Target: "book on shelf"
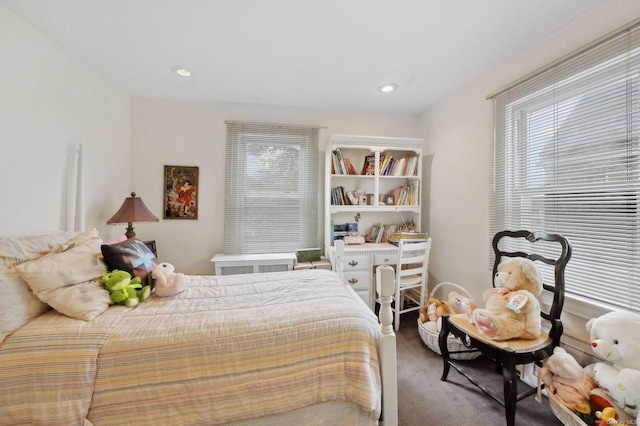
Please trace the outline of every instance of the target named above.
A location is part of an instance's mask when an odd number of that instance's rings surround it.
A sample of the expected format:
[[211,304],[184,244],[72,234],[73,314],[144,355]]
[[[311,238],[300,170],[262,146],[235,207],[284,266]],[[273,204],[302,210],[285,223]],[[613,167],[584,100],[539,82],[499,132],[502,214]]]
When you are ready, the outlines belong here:
[[351,161],[347,158],[344,159],[344,160],[347,171],[347,174],[352,175],[356,175],[357,173]]
[[362,175],[374,175],[375,173],[375,155],[367,155],[364,160],[363,170],[362,171]]
[[393,232],[389,237],[388,242],[393,244],[397,244],[401,241],[423,242],[427,240],[429,234],[418,232]]

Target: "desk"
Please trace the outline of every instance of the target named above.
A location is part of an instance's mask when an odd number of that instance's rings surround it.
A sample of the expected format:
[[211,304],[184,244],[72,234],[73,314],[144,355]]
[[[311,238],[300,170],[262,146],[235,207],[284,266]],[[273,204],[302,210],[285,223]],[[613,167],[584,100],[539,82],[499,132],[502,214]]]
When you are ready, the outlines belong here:
[[[373,311],[374,305],[375,293],[374,268],[379,265],[397,265],[398,247],[389,243],[366,243],[359,245],[346,245],[344,249],[343,271],[345,280],[368,305]],[[335,270],[336,255],[334,246],[328,246],[325,251],[331,262],[333,270]]]

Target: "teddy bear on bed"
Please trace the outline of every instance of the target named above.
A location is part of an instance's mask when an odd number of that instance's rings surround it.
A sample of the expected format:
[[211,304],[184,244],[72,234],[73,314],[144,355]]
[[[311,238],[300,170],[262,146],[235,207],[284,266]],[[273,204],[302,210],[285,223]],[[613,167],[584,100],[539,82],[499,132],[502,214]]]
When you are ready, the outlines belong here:
[[472,319],[480,333],[491,340],[502,341],[514,338],[535,339],[541,335],[541,325],[540,306],[537,296],[542,292],[543,282],[541,274],[534,262],[526,258],[517,257],[499,264],[494,279],[494,288],[486,291],[483,296],[485,303],[485,308],[475,309],[472,314]]
[[169,263],[163,262],[154,267],[151,274],[153,279],[154,279],[155,295],[161,297],[165,297],[172,296],[186,290],[187,286],[187,277],[182,273],[176,273],[173,265]]
[[590,334],[592,351],[603,361],[594,363],[586,367],[587,371],[594,379],[600,390],[604,391],[603,397],[607,398],[616,409],[620,420],[636,420],[640,404],[640,341],[640,315],[625,311],[614,311],[589,320],[586,325],[587,330]]
[[109,292],[110,298],[113,303],[123,305],[129,307],[134,307],[149,297],[150,293],[150,289],[149,285],[143,286],[139,277],[132,278],[131,274],[122,270],[115,269],[102,275],[101,280]]

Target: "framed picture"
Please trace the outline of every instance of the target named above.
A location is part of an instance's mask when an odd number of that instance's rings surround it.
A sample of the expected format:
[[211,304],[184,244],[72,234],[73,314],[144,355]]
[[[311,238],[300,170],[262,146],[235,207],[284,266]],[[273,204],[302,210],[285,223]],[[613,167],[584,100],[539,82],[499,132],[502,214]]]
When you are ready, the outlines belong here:
[[198,190],[199,168],[186,166],[172,166],[164,165],[164,219],[198,219]]

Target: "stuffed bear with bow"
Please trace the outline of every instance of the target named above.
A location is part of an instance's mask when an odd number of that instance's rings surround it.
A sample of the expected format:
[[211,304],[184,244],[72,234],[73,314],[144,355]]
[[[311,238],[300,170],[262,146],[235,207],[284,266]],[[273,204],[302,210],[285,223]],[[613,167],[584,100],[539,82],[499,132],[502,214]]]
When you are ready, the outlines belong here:
[[483,296],[486,307],[475,309],[472,314],[473,321],[481,334],[490,339],[500,341],[516,338],[529,339],[537,339],[541,333],[541,324],[540,306],[537,296],[542,292],[543,282],[541,274],[533,261],[522,257],[517,257],[498,265],[497,272],[494,278],[494,288],[486,291]]

